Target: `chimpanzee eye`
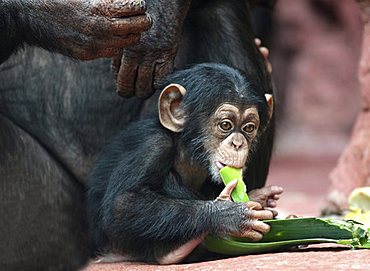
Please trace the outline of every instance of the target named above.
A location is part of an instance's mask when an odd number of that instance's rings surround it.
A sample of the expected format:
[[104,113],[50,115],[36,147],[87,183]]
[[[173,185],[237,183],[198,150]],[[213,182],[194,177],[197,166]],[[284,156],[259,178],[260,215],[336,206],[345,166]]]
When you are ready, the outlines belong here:
[[223,120],[225,121],[222,121],[219,125],[220,129],[224,131],[228,131],[232,129],[233,127],[232,123],[229,121]]
[[255,124],[253,123],[249,123],[245,125],[243,129],[244,131],[248,133],[252,133],[256,128]]

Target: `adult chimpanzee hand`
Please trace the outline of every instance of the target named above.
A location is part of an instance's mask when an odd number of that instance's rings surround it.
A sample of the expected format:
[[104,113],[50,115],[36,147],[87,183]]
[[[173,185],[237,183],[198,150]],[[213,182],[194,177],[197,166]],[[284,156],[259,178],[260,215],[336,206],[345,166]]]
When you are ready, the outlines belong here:
[[[123,49],[120,54],[113,59],[112,66],[117,78],[117,90],[120,95],[125,97],[136,96],[142,98],[147,98],[154,92],[153,83],[161,79],[173,69],[173,63],[178,47],[182,31],[183,20],[186,16],[191,0],[158,0],[160,1],[148,1],[147,6],[148,11],[153,21],[153,25],[150,30],[144,33],[139,44]],[[157,4],[161,1],[163,1],[163,4]]]
[[4,14],[0,12],[5,17],[4,21],[8,23],[5,30],[9,33],[13,32],[16,39],[24,41],[29,44],[38,46],[83,60],[87,60],[102,57],[111,57],[117,54],[119,49],[137,43],[140,39],[141,32],[149,29],[151,25],[151,21],[149,17],[145,12],[146,8],[144,0],[66,0],[32,1],[28,0],[24,1],[19,1],[12,0],[3,2],[0,6],[5,9]]

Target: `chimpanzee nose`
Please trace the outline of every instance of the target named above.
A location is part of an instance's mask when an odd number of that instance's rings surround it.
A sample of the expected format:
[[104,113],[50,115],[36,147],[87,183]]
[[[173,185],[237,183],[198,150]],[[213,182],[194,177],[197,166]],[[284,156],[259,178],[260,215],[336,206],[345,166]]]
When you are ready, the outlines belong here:
[[232,146],[237,150],[242,147],[244,142],[243,137],[243,135],[239,134],[237,134],[233,136],[232,141]]

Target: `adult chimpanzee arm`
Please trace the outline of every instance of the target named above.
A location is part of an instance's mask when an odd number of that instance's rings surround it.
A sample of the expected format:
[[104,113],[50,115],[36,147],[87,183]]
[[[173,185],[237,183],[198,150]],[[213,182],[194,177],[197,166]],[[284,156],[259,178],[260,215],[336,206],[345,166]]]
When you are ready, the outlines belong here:
[[24,43],[38,46],[76,58],[86,60],[101,57],[111,57],[117,54],[119,49],[135,43],[139,41],[141,32],[150,28],[151,22],[149,18],[145,13],[145,2],[137,0],[89,0],[85,1],[79,0],[53,0],[47,1],[37,0],[33,1],[29,0],[0,0],[0,38],[1,42],[0,53],[0,63],[6,60],[14,50]]

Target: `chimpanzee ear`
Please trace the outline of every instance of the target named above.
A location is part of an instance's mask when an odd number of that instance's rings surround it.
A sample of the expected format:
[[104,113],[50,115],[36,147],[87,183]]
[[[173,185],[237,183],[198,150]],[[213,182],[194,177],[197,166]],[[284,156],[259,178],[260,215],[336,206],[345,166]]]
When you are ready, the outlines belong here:
[[185,113],[181,107],[181,103],[184,96],[187,90],[182,86],[178,84],[171,84],[164,88],[159,97],[158,104],[159,118],[162,125],[166,128],[174,132],[180,132],[183,130],[183,126],[186,118]]
[[269,120],[270,120],[273,114],[273,106],[274,108],[273,96],[270,94],[265,94],[266,101],[268,106],[268,116]]

